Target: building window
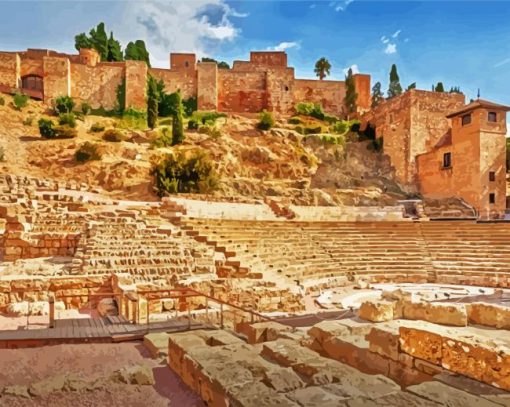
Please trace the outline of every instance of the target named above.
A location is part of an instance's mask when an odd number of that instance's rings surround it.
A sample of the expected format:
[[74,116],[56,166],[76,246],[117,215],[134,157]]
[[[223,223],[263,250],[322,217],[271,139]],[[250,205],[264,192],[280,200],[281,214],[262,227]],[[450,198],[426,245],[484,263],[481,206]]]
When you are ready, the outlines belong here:
[[289,87],[287,86],[285,86],[285,91],[289,91]]
[[491,204],[495,204],[495,193],[490,193],[489,196],[489,203]]
[[489,172],[489,181],[494,182],[496,179],[496,175],[494,171],[490,171],[492,172]]
[[39,91],[43,91],[43,81],[42,77],[35,75],[29,75],[22,78],[22,87],[23,89],[27,89]]
[[451,168],[451,154],[450,152],[443,154],[443,168]]
[[488,112],[488,122],[497,122],[497,113],[495,112]]
[[471,114],[467,114],[463,116],[462,117],[462,126],[467,125],[471,123]]
[[185,61],[185,67],[188,68],[189,66],[189,62],[187,61]]

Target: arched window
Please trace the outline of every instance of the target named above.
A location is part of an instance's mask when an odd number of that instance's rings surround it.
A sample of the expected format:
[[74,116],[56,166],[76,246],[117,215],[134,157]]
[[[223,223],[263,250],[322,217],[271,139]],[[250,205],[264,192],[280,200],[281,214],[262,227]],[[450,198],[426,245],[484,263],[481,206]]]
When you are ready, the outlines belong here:
[[27,75],[22,78],[22,88],[30,90],[43,91],[43,78],[39,76],[35,75]]

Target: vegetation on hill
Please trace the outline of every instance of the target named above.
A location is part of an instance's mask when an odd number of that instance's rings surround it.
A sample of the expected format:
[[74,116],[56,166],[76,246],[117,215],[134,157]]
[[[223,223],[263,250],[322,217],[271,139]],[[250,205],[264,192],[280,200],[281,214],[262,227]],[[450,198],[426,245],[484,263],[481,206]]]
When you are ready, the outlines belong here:
[[230,65],[227,62],[223,61],[218,61],[212,58],[207,57],[203,57],[200,62],[216,62],[217,64],[219,69],[230,69]]
[[384,95],[381,89],[381,84],[380,82],[376,82],[372,88],[372,98],[371,107],[374,108],[380,104],[384,99]]
[[188,152],[180,151],[177,153],[166,156],[163,160],[154,167],[153,172],[155,179],[155,184],[158,195],[163,196],[169,193],[176,193],[180,192],[191,193],[207,193],[217,188],[218,184],[218,178],[212,162],[205,151],[201,149],[196,149]]

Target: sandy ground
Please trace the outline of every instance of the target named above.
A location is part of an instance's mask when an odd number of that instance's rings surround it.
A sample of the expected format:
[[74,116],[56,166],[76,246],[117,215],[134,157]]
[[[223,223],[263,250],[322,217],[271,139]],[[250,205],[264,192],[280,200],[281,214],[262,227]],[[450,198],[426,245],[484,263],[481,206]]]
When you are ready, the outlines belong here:
[[116,344],[72,345],[59,345],[40,348],[0,350],[0,387],[12,385],[28,385],[42,379],[66,373],[74,374],[90,380],[110,375],[113,371],[129,365],[145,363],[152,367],[156,382],[154,386],[112,385],[103,390],[88,391],[83,393],[73,392],[56,392],[49,396],[28,399],[6,396],[0,397],[0,406],[38,406],[59,407],[71,406],[75,407],[88,406],[151,406],[200,407],[205,406],[196,394],[192,392],[168,366],[151,359],[145,347],[139,342]]

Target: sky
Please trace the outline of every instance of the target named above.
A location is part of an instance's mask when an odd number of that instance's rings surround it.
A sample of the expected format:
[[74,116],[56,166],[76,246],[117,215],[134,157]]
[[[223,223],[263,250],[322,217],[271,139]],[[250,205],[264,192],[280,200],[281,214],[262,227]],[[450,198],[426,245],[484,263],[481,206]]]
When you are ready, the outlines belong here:
[[130,40],[142,39],[146,42],[153,66],[169,68],[169,52],[191,52],[229,62],[249,59],[249,50],[285,50],[288,54],[289,65],[296,67],[296,76],[300,78],[314,78],[313,66],[319,58],[326,57],[332,66],[330,79],[343,79],[347,68],[372,75],[372,84],[381,81],[383,90],[387,91],[390,66],[396,63],[403,88],[416,81],[418,89],[431,89],[432,84],[442,81],[447,89],[457,85],[469,98],[476,98],[479,89],[482,98],[510,105],[510,1],[372,1],[358,0],[324,1],[197,0],[163,1],[76,1],[68,0],[12,1],[0,0],[0,50],[23,50],[27,48],[45,48],[74,53],[74,35],[87,32],[102,20],[124,46]]

